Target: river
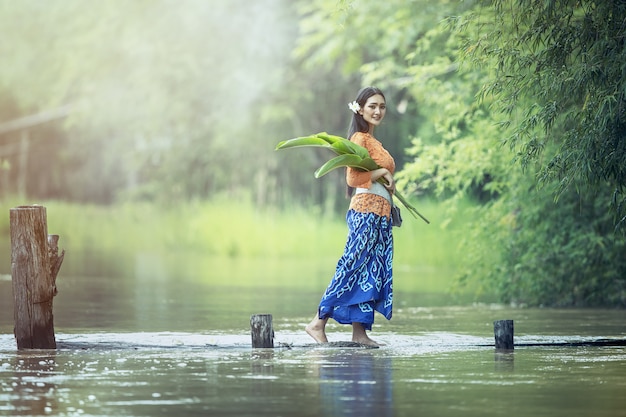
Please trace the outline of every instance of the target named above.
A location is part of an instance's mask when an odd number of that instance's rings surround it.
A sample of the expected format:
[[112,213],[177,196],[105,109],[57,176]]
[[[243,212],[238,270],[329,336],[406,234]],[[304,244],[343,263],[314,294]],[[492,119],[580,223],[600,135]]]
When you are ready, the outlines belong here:
[[[626,338],[626,313],[622,310],[600,309],[532,309],[473,303],[448,295],[402,290],[401,280],[415,279],[417,271],[398,269],[393,320],[387,321],[379,315],[370,336],[386,345],[378,349],[343,347],[339,342],[350,341],[349,327],[328,323],[329,345],[315,345],[303,331],[329,278],[319,271],[326,267],[306,260],[278,261],[204,260],[200,262],[165,262],[158,256],[143,254],[130,260],[100,260],[82,255],[83,265],[67,264],[61,270],[54,306],[57,349],[17,351],[13,334],[10,270],[0,275],[0,415],[91,416],[454,416],[626,416],[626,348],[622,346],[562,346],[557,343]],[[250,315],[271,312],[275,331],[275,349],[251,349]],[[497,353],[493,346],[493,320],[514,319],[516,350]],[[521,346],[536,343],[544,346]]]

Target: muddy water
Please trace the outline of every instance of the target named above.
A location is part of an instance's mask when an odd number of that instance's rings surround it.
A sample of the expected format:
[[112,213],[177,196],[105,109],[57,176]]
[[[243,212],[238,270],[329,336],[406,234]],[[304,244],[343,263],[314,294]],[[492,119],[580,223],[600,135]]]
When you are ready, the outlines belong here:
[[[379,349],[313,345],[302,330],[318,298],[321,284],[306,282],[301,285],[276,285],[268,280],[244,285],[189,278],[172,279],[150,273],[150,280],[139,273],[134,277],[95,274],[64,276],[55,305],[56,351],[17,351],[12,332],[11,280],[0,277],[0,415],[93,416],[411,416],[626,416],[626,347],[518,346],[513,352],[497,353],[493,347],[493,320],[515,319],[516,343],[553,343],[602,339],[626,339],[626,313],[621,310],[581,310],[515,309],[492,305],[436,305],[433,294],[398,292],[392,321],[378,317],[371,336],[387,345]],[[274,314],[275,349],[251,349],[249,315],[268,312]],[[349,328],[329,323],[328,332],[331,343],[350,340]]]

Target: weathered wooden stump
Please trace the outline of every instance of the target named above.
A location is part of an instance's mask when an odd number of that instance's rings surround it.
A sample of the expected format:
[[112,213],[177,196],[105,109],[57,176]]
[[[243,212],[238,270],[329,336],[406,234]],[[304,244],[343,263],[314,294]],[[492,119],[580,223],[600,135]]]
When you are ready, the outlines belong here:
[[15,335],[18,349],[56,349],[52,309],[52,301],[57,292],[55,283],[57,275],[64,257],[64,251],[59,257],[58,252],[58,235],[48,236],[47,229],[46,208],[42,206],[21,206],[10,209],[11,253],[12,283],[14,302]]
[[258,314],[256,315],[252,315],[250,320],[252,341],[252,348],[274,348],[273,338],[274,340],[274,334],[271,314]]
[[500,320],[498,321],[494,321],[494,328],[495,346],[496,350],[514,350],[514,324],[513,320]]

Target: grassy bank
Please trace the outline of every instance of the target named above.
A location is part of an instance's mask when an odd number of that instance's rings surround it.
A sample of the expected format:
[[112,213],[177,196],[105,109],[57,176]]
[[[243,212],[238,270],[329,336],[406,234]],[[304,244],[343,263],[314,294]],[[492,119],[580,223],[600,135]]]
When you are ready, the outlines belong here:
[[[326,216],[297,207],[284,212],[273,209],[258,210],[251,202],[222,201],[186,203],[168,209],[145,203],[122,204],[111,206],[83,205],[53,201],[38,202],[47,208],[48,232],[61,235],[63,246],[77,250],[172,251],[198,252],[208,255],[235,257],[308,257],[314,254],[324,257],[339,255],[345,242],[346,228],[343,215]],[[403,227],[393,229],[397,261],[432,266],[450,266],[456,263],[456,233],[461,225],[454,224],[446,228],[442,227],[446,219],[443,209],[433,202],[420,202],[418,207],[432,221],[429,225],[406,214]],[[9,209],[21,203],[5,201],[2,205],[6,214],[0,222],[4,237],[9,238]]]

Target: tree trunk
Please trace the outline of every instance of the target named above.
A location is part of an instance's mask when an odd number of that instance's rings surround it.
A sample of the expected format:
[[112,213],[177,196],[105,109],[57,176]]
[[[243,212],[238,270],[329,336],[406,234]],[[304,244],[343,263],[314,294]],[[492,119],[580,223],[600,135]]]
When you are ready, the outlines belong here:
[[14,302],[15,335],[18,349],[56,349],[53,321],[52,306],[52,301],[55,294],[55,277],[51,273],[50,257],[48,244],[46,212],[46,208],[42,206],[21,206],[10,210],[11,244],[12,248],[11,261]]

